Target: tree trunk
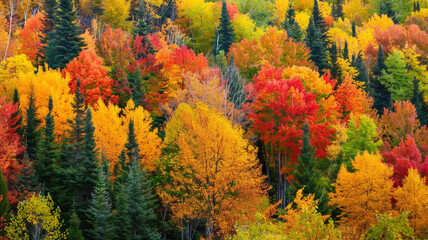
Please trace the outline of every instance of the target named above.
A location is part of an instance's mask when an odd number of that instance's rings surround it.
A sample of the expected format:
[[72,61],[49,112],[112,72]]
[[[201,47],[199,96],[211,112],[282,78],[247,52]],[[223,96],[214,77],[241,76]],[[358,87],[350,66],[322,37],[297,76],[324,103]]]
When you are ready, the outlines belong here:
[[11,40],[12,26],[14,11],[14,7],[13,0],[9,0],[9,9],[10,7],[9,16],[9,31],[8,40],[5,52],[4,59],[5,60],[6,60]]

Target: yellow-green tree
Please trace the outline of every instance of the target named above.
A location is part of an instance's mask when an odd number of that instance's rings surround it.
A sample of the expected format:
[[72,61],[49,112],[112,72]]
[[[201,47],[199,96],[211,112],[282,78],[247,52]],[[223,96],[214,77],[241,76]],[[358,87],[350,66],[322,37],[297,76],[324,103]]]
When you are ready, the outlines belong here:
[[419,237],[424,238],[428,237],[428,187],[425,183],[425,178],[421,178],[417,170],[413,169],[410,169],[407,176],[403,181],[403,187],[398,187],[394,194],[394,198],[397,200],[396,207],[399,211],[409,211],[408,219],[409,217],[410,226],[415,230],[415,234]]
[[164,204],[170,206],[174,218],[177,222],[186,223],[191,220],[200,219],[206,220],[206,237],[222,237],[227,236],[234,232],[234,226],[238,220],[243,221],[252,220],[266,188],[259,164],[256,158],[255,150],[243,136],[243,130],[233,125],[221,114],[203,104],[199,104],[194,108],[184,103],[179,105],[173,116],[166,126],[165,153],[167,153],[159,164],[160,171],[165,178],[165,182],[158,187],[158,192]]
[[34,195],[25,200],[19,202],[16,215],[12,215],[10,223],[6,228],[7,236],[11,239],[20,239],[24,240],[37,239],[47,239],[45,240],[63,239],[67,239],[67,232],[61,232],[62,222],[60,219],[60,212],[59,208],[55,208],[52,198],[48,195],[47,197]]
[[329,194],[330,198],[330,205],[336,205],[342,212],[342,219],[339,221],[345,226],[349,226],[358,237],[369,229],[371,224],[376,223],[376,212],[381,213],[386,213],[391,210],[391,201],[393,185],[391,178],[393,174],[393,170],[382,162],[382,157],[378,154],[371,154],[364,152],[361,156],[359,153],[351,163],[356,172],[349,172],[345,166],[342,166],[338,174],[336,184],[334,184],[335,192]]
[[102,21],[103,19],[104,23],[109,24],[113,29],[120,28],[125,31],[129,30],[131,26],[131,22],[127,20],[129,16],[130,6],[130,1],[122,0],[106,0],[105,3],[104,15],[102,17]]

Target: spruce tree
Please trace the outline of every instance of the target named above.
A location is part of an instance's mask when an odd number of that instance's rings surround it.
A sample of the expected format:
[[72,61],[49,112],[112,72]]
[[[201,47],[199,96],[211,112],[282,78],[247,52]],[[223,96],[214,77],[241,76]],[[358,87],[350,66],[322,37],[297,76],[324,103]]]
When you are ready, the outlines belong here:
[[37,150],[37,144],[39,140],[39,133],[38,128],[41,122],[38,118],[37,108],[35,103],[35,99],[33,87],[31,87],[31,92],[29,96],[29,103],[27,111],[26,127],[25,132],[26,147],[26,151],[28,158],[32,161],[35,159]]
[[[24,134],[23,122],[23,117],[20,108],[20,103],[18,90],[15,87],[14,91],[13,100],[13,104],[16,105],[17,105],[17,111],[13,114],[12,114],[11,118],[15,118],[18,117],[18,118],[16,122],[13,126],[13,128],[16,128],[15,132],[21,137],[21,139],[23,138]],[[21,158],[20,156],[19,158]]]
[[117,185],[114,204],[115,206],[115,211],[113,215],[114,235],[114,239],[132,240],[131,225],[131,220],[128,212],[129,208],[128,200],[125,186],[122,184]]
[[43,19],[42,17],[42,26],[43,26],[41,30],[42,34],[41,43],[43,47],[40,50],[37,54],[36,61],[36,62],[38,66],[42,66],[44,69],[44,64],[46,61],[46,46],[49,41],[54,28],[56,22],[57,0],[43,0],[41,11],[43,13],[44,17]]
[[386,15],[393,20],[393,21],[396,25],[398,23],[398,19],[395,12],[394,11],[392,5],[392,1],[390,0],[381,0],[380,5],[380,15],[384,14]]
[[73,240],[85,240],[82,233],[79,228],[80,228],[80,220],[78,216],[75,211],[73,211],[69,222],[68,235],[68,239]]
[[349,60],[349,55],[348,44],[346,40],[345,43],[342,55],[343,58]]
[[354,21],[352,21],[352,37],[357,37],[356,34],[356,26]]
[[313,61],[316,66],[318,67],[318,71],[322,74],[324,73],[324,70],[329,68],[329,66],[326,60],[327,56],[325,49],[324,44],[321,39],[321,32],[316,28],[313,20],[311,16],[309,23],[305,39],[305,42],[307,46],[310,50],[310,55],[309,60]]
[[368,80],[367,70],[364,63],[361,52],[360,51],[358,55],[356,58],[352,63],[351,65],[356,68],[357,72],[358,70],[358,74],[355,78],[356,81],[359,81],[364,83],[366,87],[365,89],[366,91],[370,91],[370,88]]
[[145,57],[149,54],[153,54],[155,52],[150,40],[149,40],[147,36],[152,32],[152,20],[147,8],[146,9],[146,4],[144,0],[141,0],[138,5],[138,9],[136,12],[135,20],[137,24],[136,23],[136,27],[132,29],[132,33],[134,37],[134,38],[138,35],[143,37],[142,40],[142,46],[146,47],[146,52],[142,53],[139,54],[138,58]]
[[133,101],[135,105],[135,107],[142,106],[144,99],[144,93],[143,84],[141,76],[141,72],[139,68],[134,72],[130,72],[127,74],[129,83],[131,88],[131,96]]
[[94,15],[98,17],[100,17],[104,14],[104,10],[105,10],[103,5],[104,5],[102,0],[92,0],[91,10]]
[[131,162],[133,161],[131,161],[134,157],[135,150],[138,149],[138,144],[136,140],[136,136],[134,130],[134,121],[131,119],[128,126],[128,137],[126,145],[125,143],[125,147],[127,150],[128,161]]
[[390,93],[387,89],[381,82],[379,78],[381,77],[386,68],[384,56],[382,48],[381,44],[380,46],[379,44],[378,59],[377,63],[373,69],[374,78],[372,82],[372,86],[371,88],[373,92],[374,103],[373,106],[378,112],[378,114],[382,115],[384,110],[384,108],[388,108],[390,105],[391,101],[391,97]]
[[129,204],[128,213],[131,220],[131,225],[132,239],[146,239],[148,240],[161,239],[160,235],[157,231],[155,227],[156,220],[154,195],[152,193],[152,187],[151,182],[146,177],[146,169],[140,169],[138,148],[134,148],[133,162],[130,168],[126,185],[128,202]]
[[338,80],[338,84],[340,84],[340,68],[338,64],[337,63],[338,56],[337,53],[337,47],[335,43],[333,43],[330,49],[330,71],[331,75],[334,79]]
[[92,199],[89,206],[89,217],[92,227],[89,232],[90,239],[99,240],[106,240],[113,239],[113,233],[112,214],[111,210],[112,206],[111,199],[106,183],[106,175],[104,171],[100,171],[95,189],[95,190],[92,194]]
[[235,38],[235,34],[232,26],[231,23],[229,14],[227,10],[227,6],[225,1],[223,0],[220,21],[220,25],[216,32],[216,36],[215,36],[213,49],[214,55],[218,54],[220,50],[222,50],[227,54],[232,43],[234,42]]
[[[0,220],[2,217],[6,220],[9,220],[10,209],[11,209],[9,202],[8,195],[8,187],[2,172],[0,168]],[[5,233],[1,231],[4,229],[0,228],[0,236],[4,236]]]
[[50,68],[57,69],[59,68],[62,69],[66,67],[66,64],[79,55],[80,52],[85,45],[82,37],[80,37],[81,33],[76,24],[76,20],[77,18],[76,13],[73,9],[73,5],[72,0],[60,0],[58,9],[56,19],[54,30],[51,34],[50,38],[46,47],[46,61]]
[[57,151],[58,147],[55,141],[55,126],[54,117],[52,113],[53,105],[52,97],[50,95],[48,106],[49,111],[45,119],[45,127],[43,131],[43,138],[40,142],[34,165],[38,183],[41,185],[41,192],[44,196],[50,193],[53,188],[57,183],[57,170],[55,166],[58,156]]
[[415,106],[418,116],[418,118],[421,123],[421,124],[426,126],[428,123],[428,107],[425,101],[422,93],[419,89],[419,82],[416,77],[415,75],[414,77],[413,83],[414,87],[414,92],[413,97],[411,103]]
[[290,2],[287,10],[287,14],[286,21],[288,21],[289,26],[290,26],[294,25],[295,21],[295,10],[293,5],[290,0]]
[[298,22],[295,21],[293,25],[292,26],[290,35],[291,39],[292,39],[297,42],[298,42],[302,41],[303,35],[304,34],[298,23]]
[[322,41],[324,45],[324,49],[326,49],[329,43],[329,38],[327,34],[328,29],[323,17],[322,18],[321,12],[318,5],[318,0],[314,0],[314,5],[312,13],[312,17],[315,27],[319,30],[321,35],[320,36]]
[[333,2],[332,11],[332,15],[335,20],[339,19],[341,17],[343,21],[344,16],[343,9],[342,3],[343,4],[342,0],[334,0]]
[[416,1],[413,1],[413,12],[416,12],[417,10],[417,8]]
[[420,12],[420,5],[418,0],[416,4],[417,12]]

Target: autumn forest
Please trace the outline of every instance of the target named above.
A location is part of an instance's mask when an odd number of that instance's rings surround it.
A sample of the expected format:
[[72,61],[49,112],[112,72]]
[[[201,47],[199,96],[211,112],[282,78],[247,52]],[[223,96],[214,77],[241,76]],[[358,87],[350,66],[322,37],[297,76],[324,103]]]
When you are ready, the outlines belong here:
[[83,240],[225,239],[229,240],[274,239],[308,240],[361,239],[428,239],[428,0],[0,0],[0,240],[49,240],[60,239]]

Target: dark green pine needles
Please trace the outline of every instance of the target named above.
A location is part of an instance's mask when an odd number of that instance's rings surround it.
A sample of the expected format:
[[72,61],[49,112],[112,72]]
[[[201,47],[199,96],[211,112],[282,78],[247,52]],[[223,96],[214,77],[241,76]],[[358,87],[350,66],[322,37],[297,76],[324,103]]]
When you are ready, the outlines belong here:
[[225,1],[223,1],[222,6],[222,8],[220,20],[220,26],[218,30],[216,31],[216,35],[214,40],[213,49],[214,55],[216,55],[222,50],[227,54],[232,43],[233,43],[235,39],[235,35],[232,25],[231,27],[231,23],[229,14],[227,10],[227,6]]

